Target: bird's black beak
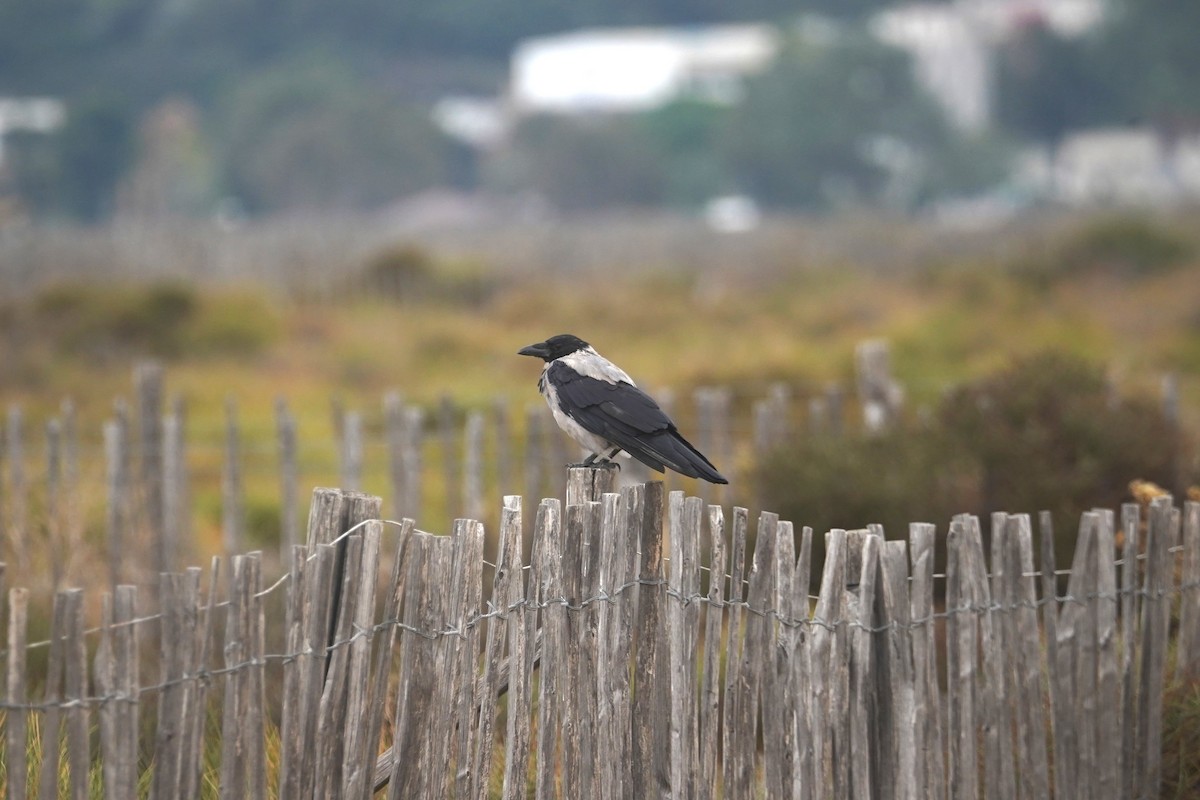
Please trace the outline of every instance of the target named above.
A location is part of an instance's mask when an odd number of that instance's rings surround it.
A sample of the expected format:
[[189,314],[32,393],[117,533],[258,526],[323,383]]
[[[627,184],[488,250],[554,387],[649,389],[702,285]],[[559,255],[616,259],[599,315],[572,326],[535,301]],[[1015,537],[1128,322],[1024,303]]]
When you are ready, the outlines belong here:
[[518,351],[518,355],[537,357],[548,361],[549,349],[545,341],[527,346]]

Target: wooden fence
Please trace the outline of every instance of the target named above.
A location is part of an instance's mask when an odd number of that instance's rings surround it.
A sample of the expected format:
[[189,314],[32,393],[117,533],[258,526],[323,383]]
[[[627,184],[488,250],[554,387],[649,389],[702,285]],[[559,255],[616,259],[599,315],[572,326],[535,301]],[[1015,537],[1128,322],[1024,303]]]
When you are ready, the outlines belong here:
[[[220,508],[220,549],[226,556],[246,551],[250,512],[246,501],[249,484],[261,503],[265,481],[279,546],[265,556],[269,574],[278,574],[291,559],[291,548],[301,540],[302,485],[330,483],[358,491],[369,485],[387,499],[386,513],[395,518],[408,515],[440,529],[463,517],[499,522],[484,498],[514,494],[535,497],[563,495],[563,465],[577,457],[578,449],[559,432],[539,399],[518,410],[499,398],[488,408],[462,408],[447,397],[432,409],[405,402],[399,392],[386,393],[376,414],[332,402],[332,432],[301,431],[285,399],[278,399],[273,410],[275,434],[272,439],[248,440],[239,422],[240,406],[230,397],[217,435],[197,436],[182,398],[170,398],[162,366],[148,361],[134,369],[131,403],[118,398],[98,437],[80,430],[75,406],[67,400],[56,413],[32,423],[19,405],[8,406],[0,435],[0,558],[28,572],[42,534],[54,550],[72,557],[54,559],[44,572],[53,585],[78,578],[90,542],[99,542],[112,584],[150,580],[159,572],[176,570],[218,547],[195,542],[198,496]],[[868,431],[895,421],[901,393],[892,380],[886,343],[866,340],[858,347],[855,402],[835,385],[802,399],[784,385],[771,386],[761,397],[738,397],[727,387],[700,387],[687,398],[656,392],[695,444],[735,480],[731,486],[694,485],[707,502],[762,507],[755,482],[747,479],[761,454],[772,451],[797,431],[841,433],[849,426]],[[626,463],[620,480],[631,484],[652,479],[654,475],[635,461]],[[1163,403],[1177,412],[1177,389],[1165,383]],[[668,489],[692,485],[668,474]]]
[[825,533],[825,563],[813,564],[813,532],[763,512],[752,534],[750,516],[648,482],[613,491],[612,471],[576,468],[568,475],[565,502],[550,498],[527,510],[518,495],[503,498],[497,553],[486,553],[483,524],[461,519],[445,537],[382,520],[380,498],[328,488],[314,491],[305,544],[294,547],[290,573],[266,587],[259,554],[234,556],[226,569],[164,574],[150,591],[123,584],[102,598],[99,627],[86,629],[87,600],[79,589],[56,593],[49,638],[29,642],[30,594],[25,588],[8,589],[3,771],[8,797],[229,798],[421,797],[1034,798],[1156,797],[1162,775],[1163,691],[1167,682],[1200,666],[1200,503],[1175,508],[1169,498],[1083,515],[1071,568],[1058,570],[1046,529],[1037,554],[1029,516],[993,514],[986,538],[979,519],[959,515],[941,536],[932,524],[912,524],[906,538],[885,540],[879,528]]
[[[219,431],[197,436],[182,398],[170,398],[163,366],[145,361],[134,368],[131,402],[118,398],[100,431],[81,431],[76,406],[68,400],[52,414],[31,421],[19,405],[9,405],[0,428],[0,557],[22,568],[31,564],[36,534],[44,531],[59,550],[79,552],[87,522],[103,529],[111,583],[143,579],[178,568],[214,547],[194,544],[197,494],[220,503],[220,550],[228,556],[247,550],[247,484],[255,484],[260,496],[265,476],[278,514],[279,550],[268,555],[272,574],[290,559],[291,547],[300,541],[301,484],[331,483],[357,491],[369,484],[386,497],[390,516],[408,515],[442,527],[461,517],[499,521],[483,498],[515,494],[531,497],[562,496],[565,463],[580,459],[578,448],[559,432],[531,384],[529,404],[515,410],[501,397],[486,408],[463,408],[446,396],[432,409],[405,402],[399,392],[388,392],[374,413],[333,400],[331,431],[301,430],[285,398],[274,403],[274,439],[248,440],[239,419],[244,410],[228,398]],[[803,409],[785,386],[775,386],[764,396],[736,404],[730,388],[705,386],[684,399],[658,393],[698,447],[730,474],[786,439],[805,419],[812,429],[841,430],[848,409],[839,390],[831,388]],[[737,488],[697,486],[707,501],[755,505],[750,482],[737,481]],[[891,383],[886,354],[880,343],[865,343],[877,355],[860,369],[863,387]],[[637,462],[627,462],[621,478],[630,484],[651,479],[651,473]],[[874,388],[860,391],[863,419],[878,417]],[[74,575],[76,564],[55,562],[53,580]],[[671,475],[668,485],[684,485]]]

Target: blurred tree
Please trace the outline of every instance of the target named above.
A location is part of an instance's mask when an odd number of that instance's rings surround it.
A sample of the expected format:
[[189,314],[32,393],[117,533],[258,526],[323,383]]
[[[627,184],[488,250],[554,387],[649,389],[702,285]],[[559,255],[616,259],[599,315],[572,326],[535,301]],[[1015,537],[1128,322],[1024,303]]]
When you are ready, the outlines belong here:
[[1123,113],[1116,93],[1099,68],[1100,61],[1094,40],[1060,38],[1043,22],[1034,20],[1024,26],[999,50],[996,77],[996,118],[1001,126],[1014,134],[1053,146],[1068,131],[1114,121]]
[[[926,154],[946,144],[951,134],[934,103],[916,87],[906,55],[863,34],[851,34],[824,42],[800,42],[783,53],[771,70],[748,83],[744,103],[731,118],[720,148],[734,173],[746,191],[768,204],[811,209],[876,203],[894,177],[912,180]],[[915,197],[916,186],[904,193]]]
[[799,525],[812,525],[819,534],[833,527],[856,528],[878,521],[892,537],[904,537],[908,522],[922,520],[944,526],[952,514],[966,512],[985,517],[993,511],[1036,514],[1040,510],[1051,510],[1059,536],[1058,562],[1069,559],[1080,514],[1095,507],[1114,508],[1129,497],[1129,483],[1137,478],[1173,487],[1177,464],[1187,463],[1189,444],[1155,403],[1116,396],[1099,367],[1071,355],[1048,353],[1028,357],[995,374],[962,387],[947,396],[935,414],[919,426],[898,425],[875,436],[800,435],[782,445],[764,461],[755,476],[763,491],[763,503]]
[[1126,119],[1146,119],[1168,126],[1180,123],[1194,127],[1200,117],[1200,50],[1196,43],[1196,34],[1200,29],[1200,4],[1190,0],[1117,0],[1110,4],[1112,16],[1098,43],[1102,58],[1096,66],[1101,79],[1110,82],[1119,94]]
[[326,62],[308,61],[269,70],[242,83],[232,94],[219,123],[227,132],[224,157],[229,191],[241,199],[251,211],[268,212],[290,207],[347,209],[372,207],[441,182],[446,178],[448,146],[423,109],[407,109],[355,79],[351,73]]
[[4,0],[0,5],[0,96],[10,94],[49,94],[87,86],[86,75],[71,72],[70,67],[79,64],[94,53],[86,24],[88,0]]
[[112,210],[117,183],[131,163],[135,152],[135,133],[131,109],[122,97],[110,94],[96,94],[70,108],[63,129],[51,137],[55,144],[56,165],[54,187],[49,199],[53,206],[83,220],[97,220]]
[[1130,480],[1143,479],[1171,487],[1175,480],[1173,465],[1179,462],[1183,441],[1160,407],[1142,400],[1117,398],[1099,367],[1075,357],[1059,354],[1045,354],[1026,358],[1001,373],[955,392],[947,398],[938,416],[947,435],[980,466],[982,511],[1051,509],[1059,514],[1061,523],[1077,521],[1079,514],[1095,506],[1114,508],[1127,497]]
[[534,117],[523,123],[515,136],[512,149],[500,157],[503,163],[493,164],[492,181],[506,186],[536,192],[555,207],[565,210],[593,209],[621,205],[645,205],[661,203],[664,198],[664,165],[652,139],[634,116],[614,116],[575,118],[545,117]]
[[720,159],[717,145],[730,110],[725,107],[692,100],[681,100],[642,115],[638,123],[659,155],[664,182],[663,193],[665,201],[675,206],[697,207],[716,195],[733,189],[725,166]]

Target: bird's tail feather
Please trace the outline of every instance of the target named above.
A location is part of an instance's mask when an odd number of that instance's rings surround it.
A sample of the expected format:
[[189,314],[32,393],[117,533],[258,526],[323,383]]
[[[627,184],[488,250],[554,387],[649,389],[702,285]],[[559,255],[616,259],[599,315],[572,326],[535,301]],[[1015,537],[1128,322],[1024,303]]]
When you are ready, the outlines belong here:
[[630,443],[625,449],[635,458],[653,469],[661,472],[665,466],[688,477],[699,478],[715,484],[727,484],[728,480],[722,475],[709,460],[677,432],[667,431],[656,436]]

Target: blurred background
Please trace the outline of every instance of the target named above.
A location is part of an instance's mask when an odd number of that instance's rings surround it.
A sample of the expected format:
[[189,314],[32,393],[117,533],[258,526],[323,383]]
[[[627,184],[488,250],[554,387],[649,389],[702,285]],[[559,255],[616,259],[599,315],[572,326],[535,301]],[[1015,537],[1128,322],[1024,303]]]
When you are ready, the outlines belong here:
[[[189,448],[177,465],[187,479],[188,559],[220,550],[231,525],[245,527],[248,545],[272,547],[303,512],[310,486],[343,482],[349,457],[363,489],[390,495],[386,408],[407,407],[425,435],[427,527],[443,531],[464,502],[450,466],[466,444],[432,445],[438,430],[483,437],[484,514],[496,515],[499,491],[522,491],[498,432],[470,433],[470,414],[505,406],[515,454],[529,441],[537,368],[514,351],[564,330],[582,336],[671,404],[685,432],[716,447],[735,483],[720,499],[778,511],[819,531],[882,522],[897,536],[916,518],[944,524],[952,512],[1055,510],[1068,531],[1082,509],[1128,501],[1134,479],[1183,495],[1197,478],[1193,433],[1200,422],[1200,219],[1200,4],[1141,0],[976,0],[915,4],[861,0],[724,3],[495,0],[420,3],[374,0],[4,0],[0,17],[0,401],[6,410],[0,501],[9,540],[102,541],[114,522],[103,510],[115,463],[102,435],[105,422],[170,411]],[[280,418],[290,418],[298,431],[298,497],[281,492]],[[67,521],[39,521],[65,479],[77,486],[80,510]],[[129,460],[154,464],[159,444],[129,427]],[[138,406],[145,374],[161,375],[161,397]],[[362,431],[362,453],[347,455],[347,411]],[[163,526],[162,510],[142,501],[144,526]]]

